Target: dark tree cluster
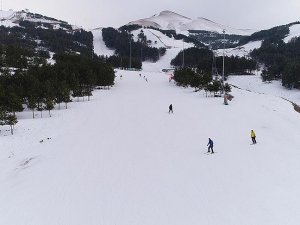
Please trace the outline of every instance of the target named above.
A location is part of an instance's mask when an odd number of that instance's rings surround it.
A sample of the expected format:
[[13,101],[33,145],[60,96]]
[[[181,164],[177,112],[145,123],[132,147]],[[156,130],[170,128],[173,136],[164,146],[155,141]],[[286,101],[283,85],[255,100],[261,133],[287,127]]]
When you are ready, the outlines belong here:
[[[130,58],[126,56],[122,57],[123,56],[114,55],[105,59],[105,61],[109,64],[114,68],[119,68],[123,69],[130,68]],[[132,68],[141,69],[142,67],[142,63],[139,59],[135,58],[132,58],[131,61],[131,66]]]
[[[179,52],[179,54],[171,61],[171,65],[177,67],[181,67],[184,65],[185,67],[196,68],[200,71],[207,73],[212,73],[213,56],[213,52],[206,48],[188,48],[183,51]],[[232,57],[225,56],[225,76],[232,74],[249,74],[256,69],[257,66],[255,61],[251,59],[237,57],[231,56]],[[223,57],[216,57],[216,67],[217,71],[221,72],[223,65]],[[183,58],[184,53],[184,59]]]
[[119,30],[122,31],[127,32],[131,32],[142,28],[142,26],[133,24],[134,25],[125,25],[120,27]]
[[211,65],[207,68],[210,68],[211,71],[211,67],[213,55],[212,51],[206,48],[189,48],[182,51],[180,51],[176,57],[171,61],[171,65],[178,67],[183,65],[183,53],[184,55],[184,66],[185,66],[193,68],[197,67],[197,65],[202,64],[204,64],[207,58],[210,64]]
[[265,66],[265,68],[262,73],[262,77],[264,81],[268,81],[276,79],[282,79],[282,85],[291,88],[300,88],[300,37],[292,39],[289,43],[284,43],[283,40],[267,40],[263,41],[261,48],[253,50],[251,53],[252,57]]
[[88,56],[92,56],[93,50],[93,37],[92,33],[81,30],[46,29],[38,27],[42,24],[26,21],[20,21],[20,27],[13,27],[11,28],[0,26],[0,67],[27,68],[34,65],[45,63],[48,58],[50,58],[49,51],[56,53],[75,53]]
[[194,70],[190,68],[181,68],[176,70],[175,69],[174,78],[175,81],[178,86],[189,87],[195,88],[195,91],[203,90],[207,93],[213,93],[214,96],[219,96],[221,91],[229,92],[231,91],[231,87],[226,83],[223,88],[222,83],[220,79],[213,79],[212,75],[208,73],[198,70]]
[[98,86],[110,86],[114,84],[115,75],[113,70],[110,65],[104,62],[103,58],[95,56],[93,58],[89,57],[74,55],[59,54],[55,56],[56,64],[52,65],[35,66],[31,67],[27,70],[18,70],[14,73],[6,71],[0,75],[0,125],[10,125],[12,129],[17,120],[14,112],[20,112],[26,107],[32,110],[34,119],[36,109],[41,112],[41,117],[44,110],[49,111],[49,116],[55,104],[59,104],[64,103],[67,108],[67,103],[71,101],[71,97],[81,98],[84,100],[85,97],[89,99],[92,94],[92,90]]
[[130,57],[130,45],[131,47],[131,57],[142,62],[145,61],[150,61],[155,62],[165,53],[165,49],[163,48],[158,49],[153,47],[149,47],[147,44],[147,39],[141,33],[139,41],[135,42],[132,38],[132,34],[126,30],[117,30],[113,28],[104,28],[102,31],[103,39],[107,47],[115,50],[116,54],[121,57]]

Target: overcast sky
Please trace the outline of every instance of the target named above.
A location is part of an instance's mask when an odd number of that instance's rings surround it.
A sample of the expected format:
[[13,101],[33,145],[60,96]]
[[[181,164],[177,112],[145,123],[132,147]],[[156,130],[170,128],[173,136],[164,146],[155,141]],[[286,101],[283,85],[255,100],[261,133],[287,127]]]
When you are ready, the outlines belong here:
[[170,10],[191,18],[204,17],[219,23],[237,28],[243,28],[264,29],[279,25],[286,24],[291,22],[300,21],[300,0],[214,0],[125,0],[45,0],[2,0],[3,10],[13,9],[18,10],[27,8],[31,11],[59,19],[65,20],[71,24],[80,25],[86,28],[107,27],[109,26],[118,27],[134,20],[149,17],[164,10]]

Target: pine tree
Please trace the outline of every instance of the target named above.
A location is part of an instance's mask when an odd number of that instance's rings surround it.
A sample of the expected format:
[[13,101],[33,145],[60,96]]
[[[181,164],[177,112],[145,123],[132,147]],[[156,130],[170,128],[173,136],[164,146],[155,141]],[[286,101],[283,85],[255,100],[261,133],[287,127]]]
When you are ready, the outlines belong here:
[[54,102],[53,98],[49,97],[48,96],[45,100],[44,105],[45,103],[45,105],[44,109],[49,111],[49,115],[51,118],[51,111],[54,107]]
[[10,127],[11,133],[13,136],[14,132],[13,134],[14,129],[14,125],[17,124],[18,121],[16,116],[12,114],[7,114],[6,119],[6,125],[9,125]]
[[35,117],[34,112],[37,107],[37,99],[34,97],[29,97],[27,101],[27,107],[32,110],[33,116],[33,120]]

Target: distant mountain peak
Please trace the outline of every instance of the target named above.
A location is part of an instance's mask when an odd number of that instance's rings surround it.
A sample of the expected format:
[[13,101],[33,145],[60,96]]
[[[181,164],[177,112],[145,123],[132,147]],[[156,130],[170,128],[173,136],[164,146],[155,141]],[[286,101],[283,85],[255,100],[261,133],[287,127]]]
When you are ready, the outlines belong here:
[[133,24],[142,26],[147,27],[152,27],[164,30],[174,30],[179,33],[184,32],[191,30],[200,30],[213,32],[220,33],[225,30],[227,34],[249,35],[255,32],[254,30],[246,29],[238,29],[223,25],[203,17],[199,17],[195,19],[192,19],[169,10],[165,10],[157,14],[153,15],[152,17],[141,19],[128,23],[128,25],[133,25]]
[[187,17],[174,12],[169,10],[165,10],[161,12],[160,12],[158,16],[174,16],[184,18],[189,20],[193,20]]

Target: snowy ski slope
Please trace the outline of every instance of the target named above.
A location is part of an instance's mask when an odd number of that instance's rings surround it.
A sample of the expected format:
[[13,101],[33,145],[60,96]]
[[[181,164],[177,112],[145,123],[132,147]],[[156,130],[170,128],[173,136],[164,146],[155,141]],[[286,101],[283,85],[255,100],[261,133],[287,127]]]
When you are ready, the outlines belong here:
[[108,49],[106,46],[104,40],[103,42],[102,32],[102,28],[100,28],[92,30],[93,35],[94,39],[93,44],[94,42],[94,50],[95,54],[99,55],[103,55],[110,56],[114,55],[114,50]]
[[[90,225],[106,224],[141,225],[189,224],[236,225],[268,225],[281,224],[298,225],[300,220],[299,208],[300,184],[299,162],[300,158],[300,141],[299,136],[300,118],[289,103],[277,97],[253,93],[237,89],[233,90],[234,99],[229,106],[223,106],[221,98],[205,97],[204,93],[196,93],[191,89],[180,88],[169,82],[166,74],[155,72],[135,72],[117,71],[116,85],[109,91],[95,91],[91,102],[71,103],[68,110],[55,110],[51,119],[45,114],[43,119],[30,120],[31,112],[19,113],[20,121],[16,127],[16,134],[12,136],[2,129],[0,136],[1,147],[0,156],[0,224],[11,225],[51,225],[55,224]],[[208,136],[214,140],[216,155],[206,155],[206,147]],[[256,130],[258,145],[250,145],[250,129]],[[168,115],[168,106],[171,102],[174,107],[174,114]]]
[[[194,46],[194,44],[183,42],[182,40],[178,40],[171,38],[156,30],[150,29],[139,29],[132,32],[134,41],[138,41],[138,34],[143,30],[143,31],[147,38],[147,40],[151,40],[151,47],[155,47],[158,48],[163,47],[167,48],[165,55],[161,57],[159,61],[155,63],[149,62],[143,62],[143,69],[147,71],[156,72],[161,72],[163,69],[171,67],[170,63],[173,58],[184,48],[189,48]],[[94,36],[94,50],[97,55],[105,55],[110,56],[114,54],[114,50],[108,49],[105,44],[103,40],[101,29],[96,29],[92,31]]]
[[290,41],[291,40],[293,39],[291,38],[299,37],[300,35],[300,24],[295,24],[297,25],[293,25],[289,27],[290,31],[289,35],[284,39],[285,44],[286,43]]

